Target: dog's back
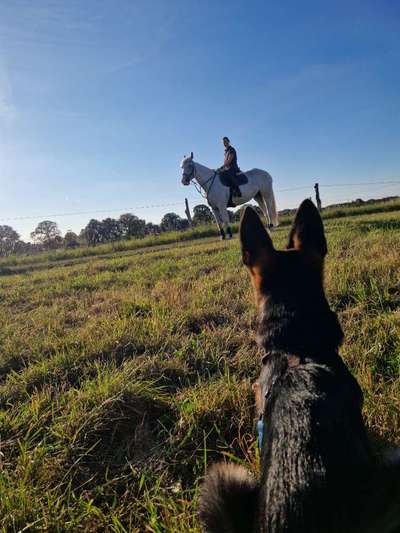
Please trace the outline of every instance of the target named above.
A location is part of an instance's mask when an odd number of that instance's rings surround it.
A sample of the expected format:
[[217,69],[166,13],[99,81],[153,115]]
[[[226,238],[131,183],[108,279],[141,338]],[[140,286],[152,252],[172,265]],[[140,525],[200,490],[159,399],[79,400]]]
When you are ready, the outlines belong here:
[[[268,355],[258,383],[267,395],[263,411],[264,427],[261,455],[261,477],[257,486],[251,474],[246,475],[244,469],[231,465],[217,465],[211,468],[204,484],[200,501],[200,516],[206,531],[233,533],[255,532],[276,533],[310,533],[355,531],[354,526],[362,509],[359,498],[360,488],[356,482],[369,464],[370,456],[364,428],[360,414],[360,394],[357,384],[340,361],[336,368],[309,361],[290,368],[287,364],[288,356],[283,353],[275,352]],[[210,527],[213,522],[219,527]]]
[[[370,459],[368,444],[360,413],[360,394],[357,384],[339,359],[331,366],[306,360],[293,367],[289,367],[275,382],[265,402],[263,413],[265,424],[261,457],[261,473],[259,507],[261,519],[260,531],[310,533],[325,531],[343,531],[343,513],[348,514],[347,505],[350,501],[343,486],[356,476],[358,472],[366,467]],[[286,353],[273,353],[268,357],[288,359]],[[265,366],[272,364],[268,359]],[[356,501],[352,498],[353,507]]]
[[288,251],[276,251],[269,236],[253,210],[246,209],[241,225],[241,242],[244,262],[249,269],[259,311],[258,342],[264,353],[262,369],[255,387],[257,410],[263,423],[261,458],[261,476],[258,483],[241,467],[230,465],[217,465],[209,469],[200,494],[199,513],[203,530],[210,533],[248,533],[397,532],[400,527],[400,517],[397,513],[400,500],[398,496],[400,467],[385,468],[374,464],[369,448],[361,413],[362,395],[360,388],[338,354],[342,332],[336,316],[329,308],[323,289],[323,263],[327,248],[322,222],[318,212],[310,201],[305,201],[299,209],[289,237]]

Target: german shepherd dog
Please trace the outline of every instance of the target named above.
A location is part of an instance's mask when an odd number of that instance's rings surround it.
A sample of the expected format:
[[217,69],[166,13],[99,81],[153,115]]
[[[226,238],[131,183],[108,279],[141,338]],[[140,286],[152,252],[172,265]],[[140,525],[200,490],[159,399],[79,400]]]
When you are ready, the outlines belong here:
[[361,411],[363,399],[360,387],[337,352],[344,336],[336,315],[330,308],[323,289],[323,267],[327,246],[321,217],[311,200],[305,200],[298,209],[285,252],[275,250],[271,239],[254,210],[248,206],[242,217],[240,231],[243,261],[250,273],[259,313],[258,342],[263,354],[261,373],[253,388],[261,424],[260,475],[259,481],[243,467],[227,463],[218,464],[209,468],[201,489],[199,500],[199,516],[203,531],[209,533],[387,533],[400,531],[400,464],[377,464],[370,449]]

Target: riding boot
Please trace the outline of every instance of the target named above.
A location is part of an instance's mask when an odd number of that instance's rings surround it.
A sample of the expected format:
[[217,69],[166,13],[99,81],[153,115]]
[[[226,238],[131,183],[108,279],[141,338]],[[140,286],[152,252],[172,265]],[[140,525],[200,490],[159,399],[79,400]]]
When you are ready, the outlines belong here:
[[236,184],[233,188],[233,195],[236,197],[240,197],[242,196],[241,193],[240,189]]
[[236,182],[236,174],[234,170],[230,168],[229,173],[229,177],[231,185],[232,195],[232,196],[239,197],[241,196],[241,192]]

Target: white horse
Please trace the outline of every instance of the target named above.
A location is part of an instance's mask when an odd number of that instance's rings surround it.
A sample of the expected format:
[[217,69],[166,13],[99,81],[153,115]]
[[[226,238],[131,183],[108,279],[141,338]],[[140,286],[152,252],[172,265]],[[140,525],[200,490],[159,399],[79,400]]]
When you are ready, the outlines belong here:
[[[196,180],[205,193],[207,201],[212,210],[221,234],[221,238],[225,240],[225,229],[229,238],[232,238],[232,232],[227,208],[230,195],[230,188],[222,184],[216,171],[194,161],[192,152],[190,156],[184,158],[181,164],[182,171],[182,185],[189,185],[192,180]],[[251,200],[255,199],[266,218],[270,228],[278,225],[278,218],[272,184],[272,178],[268,172],[258,169],[253,169],[245,172],[249,182],[239,186],[242,196],[232,198],[234,206],[238,206]]]

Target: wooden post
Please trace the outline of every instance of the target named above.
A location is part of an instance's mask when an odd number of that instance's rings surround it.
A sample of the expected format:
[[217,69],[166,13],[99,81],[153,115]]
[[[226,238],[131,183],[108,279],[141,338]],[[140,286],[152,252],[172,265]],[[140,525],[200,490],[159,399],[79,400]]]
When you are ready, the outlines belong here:
[[319,184],[317,183],[315,183],[314,187],[315,191],[316,201],[318,210],[321,211],[322,207],[319,191]]
[[191,215],[189,205],[187,198],[185,198],[185,214],[186,214],[190,227],[193,224]]

